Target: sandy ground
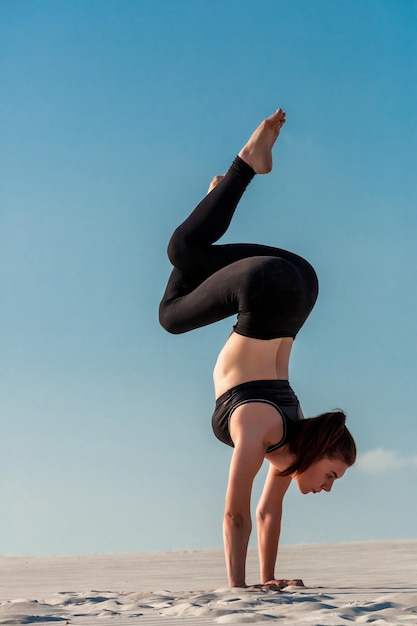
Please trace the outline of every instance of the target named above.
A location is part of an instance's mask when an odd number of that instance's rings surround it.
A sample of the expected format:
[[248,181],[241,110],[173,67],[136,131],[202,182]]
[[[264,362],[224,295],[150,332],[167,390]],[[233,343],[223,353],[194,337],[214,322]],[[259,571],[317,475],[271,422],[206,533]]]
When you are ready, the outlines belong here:
[[[180,624],[202,626],[206,624],[263,624],[270,621],[285,626],[336,626],[371,623],[375,626],[402,625],[417,626],[417,540],[335,544],[287,546],[280,547],[278,575],[283,578],[303,578],[306,586],[302,588],[289,588],[281,592],[264,592],[227,588],[222,550],[59,557],[0,557],[0,624],[70,624],[74,626],[106,625],[121,626],[131,625]],[[247,582],[258,583],[256,550],[249,549]]]

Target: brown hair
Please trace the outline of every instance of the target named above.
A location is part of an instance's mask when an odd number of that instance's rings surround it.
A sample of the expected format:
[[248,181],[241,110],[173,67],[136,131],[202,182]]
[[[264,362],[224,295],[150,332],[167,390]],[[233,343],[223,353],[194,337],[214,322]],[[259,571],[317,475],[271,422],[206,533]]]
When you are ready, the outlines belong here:
[[282,476],[288,476],[295,473],[301,474],[313,463],[325,457],[340,459],[349,466],[353,465],[356,459],[356,446],[353,438],[345,424],[346,416],[344,412],[340,410],[331,411],[312,418],[296,421],[296,428],[294,436],[289,443],[289,451],[296,456],[294,462],[281,473]]

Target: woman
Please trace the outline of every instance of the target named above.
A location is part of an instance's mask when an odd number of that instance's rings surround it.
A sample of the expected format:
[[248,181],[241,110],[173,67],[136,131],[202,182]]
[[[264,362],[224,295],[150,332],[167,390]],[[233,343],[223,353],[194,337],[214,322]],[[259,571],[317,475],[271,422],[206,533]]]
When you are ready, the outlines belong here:
[[233,448],[226,498],[223,531],[228,580],[231,587],[246,587],[245,572],[246,553],[251,529],[250,500],[253,481],[265,458],[271,463],[257,511],[257,522],[261,584],[256,587],[275,589],[303,582],[276,579],[274,571],[279,539],[283,498],[293,478],[302,493],[330,491],[335,479],[341,478],[356,456],[355,444],[345,425],[345,414],[339,411],[304,420],[298,400],[288,382],[290,353],[296,335],[314,306],[318,292],[317,276],[311,265],[298,255],[278,248],[253,244],[213,245],[226,231],[241,196],[255,174],[266,174],[272,170],[272,148],[285,121],[285,113],[280,108],[257,128],[234,161],[226,175],[215,177],[206,196],[182,225],[177,228],[169,242],[168,255],[174,267],[160,306],[160,323],[170,333],[182,333],[237,314],[237,322],[217,361],[214,372],[216,406],[212,422],[215,436]]

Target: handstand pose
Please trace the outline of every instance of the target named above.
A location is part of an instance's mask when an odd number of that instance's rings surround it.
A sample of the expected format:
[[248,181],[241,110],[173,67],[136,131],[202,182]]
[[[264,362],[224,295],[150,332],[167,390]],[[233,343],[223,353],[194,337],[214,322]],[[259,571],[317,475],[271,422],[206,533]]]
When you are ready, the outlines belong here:
[[356,453],[355,443],[345,425],[345,413],[337,411],[304,420],[300,405],[289,383],[289,360],[294,339],[314,306],[318,292],[316,272],[308,262],[296,254],[277,248],[253,244],[213,245],[227,230],[240,198],[254,175],[270,173],[272,166],[272,148],[285,121],[285,113],[280,108],[257,128],[232,164],[225,176],[213,179],[208,194],[174,233],[169,243],[168,254],[174,267],[160,306],[160,323],[170,333],[182,333],[237,314],[237,324],[220,353],[214,371],[216,403],[212,424],[216,437],[233,448],[226,498],[223,531],[228,580],[231,587],[246,587],[245,566],[248,543],[251,530],[250,500],[253,481],[265,458],[271,464],[257,509],[257,522],[260,568],[261,588],[280,589],[289,584],[303,584],[301,580],[293,581],[277,579],[274,572],[279,540],[283,498],[293,478],[302,494],[330,491],[335,479],[340,478],[355,461]]

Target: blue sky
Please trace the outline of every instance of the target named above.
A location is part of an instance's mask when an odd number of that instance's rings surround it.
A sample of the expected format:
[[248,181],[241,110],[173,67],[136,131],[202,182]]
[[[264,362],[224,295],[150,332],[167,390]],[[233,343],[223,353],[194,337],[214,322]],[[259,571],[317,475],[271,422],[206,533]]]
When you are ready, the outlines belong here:
[[[1,97],[0,194],[0,387],[1,435],[0,446],[0,554],[64,554],[220,547],[224,494],[231,451],[211,434],[210,419],[213,407],[212,368],[234,319],[181,336],[170,336],[158,326],[157,309],[170,269],[165,250],[170,234],[199,201],[214,174],[223,173],[254,127],[279,106],[287,112],[287,123],[277,144],[273,174],[253,180],[224,241],[253,241],[288,248],[308,258],[319,274],[321,293],[315,309],[296,341],[290,379],[307,416],[342,406],[361,453],[359,461],[328,495],[301,496],[293,486],[286,498],[282,543],[415,538],[417,462],[417,337],[416,333],[417,225],[417,3],[404,0],[281,1],[121,0],[3,0],[0,6]],[[263,469],[254,489],[254,502],[261,486]]]

